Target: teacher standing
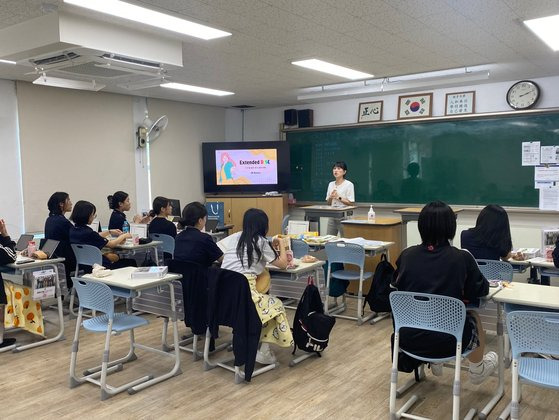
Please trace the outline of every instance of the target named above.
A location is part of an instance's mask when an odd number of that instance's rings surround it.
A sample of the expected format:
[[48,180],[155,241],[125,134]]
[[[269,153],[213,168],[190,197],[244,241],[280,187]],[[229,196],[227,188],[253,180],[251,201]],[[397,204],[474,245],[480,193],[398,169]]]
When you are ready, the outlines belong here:
[[[326,197],[327,203],[333,207],[341,207],[354,205],[355,200],[354,187],[353,183],[344,178],[347,172],[347,167],[346,163],[342,161],[334,162],[332,169],[335,180],[329,183]],[[332,235],[337,235],[341,225],[340,220],[336,219],[330,218],[328,224],[327,234]]]

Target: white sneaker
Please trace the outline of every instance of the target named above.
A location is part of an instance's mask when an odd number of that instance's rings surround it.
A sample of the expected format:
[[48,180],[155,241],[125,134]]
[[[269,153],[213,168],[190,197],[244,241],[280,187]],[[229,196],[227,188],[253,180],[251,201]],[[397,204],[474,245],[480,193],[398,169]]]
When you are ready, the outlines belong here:
[[498,362],[498,357],[496,353],[491,351],[484,355],[482,369],[480,373],[469,371],[469,379],[472,384],[478,385],[485,381],[495,370],[497,366]]
[[276,363],[276,358],[274,354],[271,349],[268,347],[263,351],[257,349],[256,362],[260,364],[268,365]]
[[443,375],[443,363],[430,363],[430,368],[433,375],[438,377]]

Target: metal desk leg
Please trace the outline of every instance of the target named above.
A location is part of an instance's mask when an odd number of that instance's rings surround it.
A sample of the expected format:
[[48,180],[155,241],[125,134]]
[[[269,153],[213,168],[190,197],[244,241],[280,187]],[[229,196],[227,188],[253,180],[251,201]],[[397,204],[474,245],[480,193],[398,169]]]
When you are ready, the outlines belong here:
[[180,369],[180,357],[179,338],[175,299],[174,288],[171,281],[168,285],[170,292],[172,316],[171,320],[173,327],[174,355],[156,349],[148,348],[136,344],[136,347],[142,348],[161,355],[173,357],[175,361],[173,368],[167,373],[153,378],[147,381],[127,389],[129,394],[134,394],[139,391],[160,382],[182,373]]
[[58,307],[59,329],[58,334],[54,337],[33,343],[27,344],[28,345],[17,346],[12,350],[14,353],[26,350],[32,348],[37,347],[51,343],[56,341],[63,340],[64,329],[63,310],[63,306],[62,302],[60,282],[59,277],[58,268],[56,264],[46,264],[45,267],[51,267],[55,270],[57,302]]
[[503,313],[503,305],[499,302],[497,305],[497,316],[498,354],[498,387],[496,393],[479,414],[479,419],[485,420],[488,415],[504,395],[504,339],[503,334],[504,330]]

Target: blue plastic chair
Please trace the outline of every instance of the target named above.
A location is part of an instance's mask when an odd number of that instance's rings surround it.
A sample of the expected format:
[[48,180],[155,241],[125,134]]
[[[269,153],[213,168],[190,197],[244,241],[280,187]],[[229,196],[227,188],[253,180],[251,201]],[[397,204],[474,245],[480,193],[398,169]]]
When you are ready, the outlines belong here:
[[[138,327],[147,325],[148,321],[138,316],[114,312],[113,292],[110,287],[102,283],[86,280],[82,278],[73,278],[75,288],[78,294],[80,304],[72,348],[70,371],[70,389],[86,382],[91,382],[101,387],[101,399],[105,400],[111,396],[128,389],[152,378],[148,375],[118,387],[113,387],[107,384],[107,374],[116,371],[122,370],[122,364],[137,358],[134,352],[135,344],[133,330]],[[82,325],[88,331],[105,333],[105,343],[101,365],[86,371],[84,376],[80,377],[76,375],[76,365],[79,346],[79,332]],[[118,333],[130,330],[130,351],[124,358],[109,362],[110,340],[113,332]],[[82,321],[84,308],[104,313],[104,314]]]
[[520,409],[519,403],[520,395],[520,381],[546,388],[559,389],[559,360],[522,356],[522,353],[530,353],[559,355],[559,313],[553,312],[531,311],[514,311],[507,314],[507,326],[512,348],[512,386],[511,419],[519,419]]
[[309,254],[309,246],[307,243],[300,239],[291,239],[291,249],[293,253],[294,258],[301,258],[306,255]]
[[[390,300],[394,322],[394,345],[392,361],[390,392],[390,413],[391,419],[403,417],[418,418],[406,415],[405,411],[413,405],[418,399],[418,395],[413,395],[403,406],[400,410],[396,412],[397,383],[398,373],[398,353],[401,351],[416,359],[431,363],[441,363],[454,360],[453,413],[452,420],[458,420],[460,408],[460,374],[462,357],[467,356],[471,351],[462,352],[462,338],[466,315],[466,309],[463,302],[455,298],[445,296],[411,292],[394,291],[390,295]],[[413,328],[436,332],[448,333],[456,338],[456,350],[455,355],[445,358],[428,358],[415,355],[400,348],[400,328]]]
[[153,240],[156,241],[161,241],[162,243],[162,248],[164,253],[170,254],[172,259],[174,257],[175,243],[175,238],[169,235],[163,234],[153,233],[148,236]]
[[[364,272],[365,254],[364,248],[360,245],[342,242],[328,242],[325,246],[328,263],[327,280],[327,288],[329,291],[330,285],[330,279],[335,278],[340,280],[355,281],[359,281],[359,288],[357,298],[357,317],[339,315],[337,312],[345,311],[345,302],[346,294],[343,295],[343,301],[342,305],[331,310],[333,316],[353,320],[357,320],[359,325],[372,318],[375,314],[371,312],[367,317],[363,318],[363,281],[372,277],[372,272]],[[343,269],[343,270],[332,271],[332,263],[339,263],[353,265],[358,267],[359,271]],[[327,314],[329,310],[326,305],[325,311]]]
[[480,270],[486,279],[490,280],[513,281],[513,268],[511,264],[507,262],[503,261],[480,259],[476,259],[476,261]]

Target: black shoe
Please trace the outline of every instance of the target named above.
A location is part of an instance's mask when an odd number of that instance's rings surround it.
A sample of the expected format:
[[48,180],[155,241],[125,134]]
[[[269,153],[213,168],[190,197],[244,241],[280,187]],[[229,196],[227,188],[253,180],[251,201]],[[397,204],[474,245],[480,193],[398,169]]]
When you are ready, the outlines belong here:
[[526,279],[529,284],[540,284],[540,283],[539,279],[530,277]]
[[0,348],[7,347],[15,344],[16,343],[16,339],[14,338],[4,338],[2,343],[0,343]]

